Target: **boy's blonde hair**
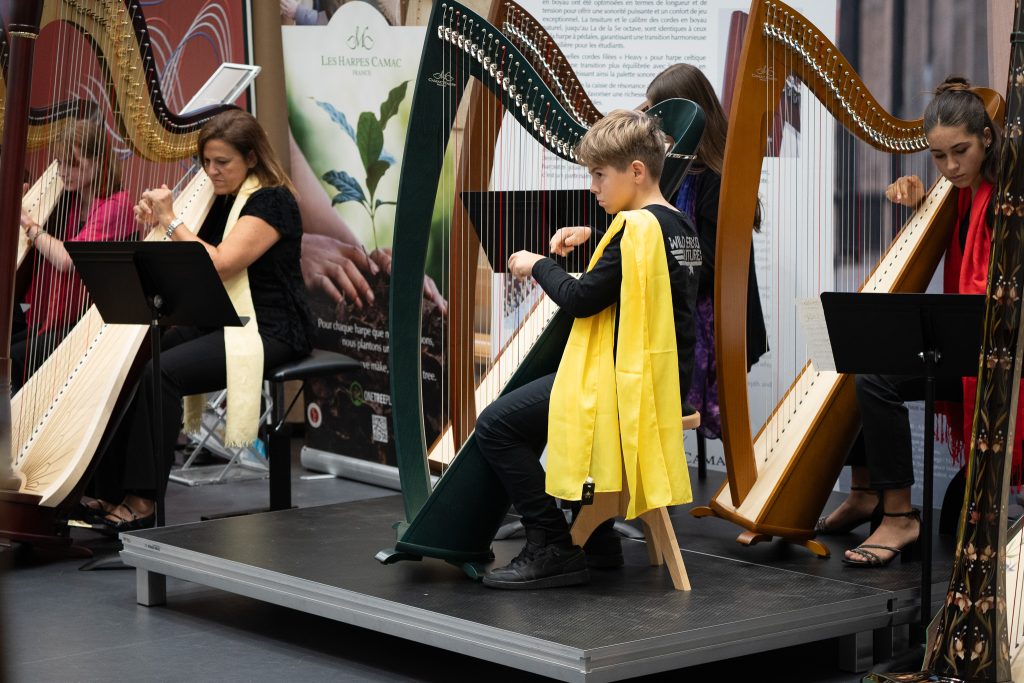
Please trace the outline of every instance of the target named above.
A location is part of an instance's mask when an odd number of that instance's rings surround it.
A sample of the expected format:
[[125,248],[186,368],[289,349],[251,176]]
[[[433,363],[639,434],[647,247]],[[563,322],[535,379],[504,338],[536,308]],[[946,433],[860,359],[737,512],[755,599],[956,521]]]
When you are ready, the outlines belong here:
[[660,177],[664,163],[667,139],[657,120],[643,112],[619,109],[613,111],[595,123],[578,143],[575,151],[578,162],[590,168],[605,166],[611,166],[622,172],[635,160],[643,162],[651,178],[656,182]]

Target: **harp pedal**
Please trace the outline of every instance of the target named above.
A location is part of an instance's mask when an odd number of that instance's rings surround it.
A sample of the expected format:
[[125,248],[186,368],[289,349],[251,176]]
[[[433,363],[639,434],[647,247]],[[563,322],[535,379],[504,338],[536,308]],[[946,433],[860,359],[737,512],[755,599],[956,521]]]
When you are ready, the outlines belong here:
[[595,494],[595,484],[593,479],[588,476],[584,483],[582,488],[581,501],[581,505],[589,505],[593,503]]

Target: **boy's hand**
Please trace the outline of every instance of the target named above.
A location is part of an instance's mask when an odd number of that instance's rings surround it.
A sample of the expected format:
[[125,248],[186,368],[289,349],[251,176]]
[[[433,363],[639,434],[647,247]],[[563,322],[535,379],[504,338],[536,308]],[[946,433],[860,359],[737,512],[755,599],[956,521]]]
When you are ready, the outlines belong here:
[[509,273],[518,279],[522,280],[532,276],[532,267],[544,257],[538,254],[523,250],[516,252],[509,257],[508,264]]
[[886,196],[888,200],[894,203],[913,208],[917,206],[924,198],[925,190],[922,182],[918,176],[905,176],[899,178],[889,186],[886,191]]
[[559,229],[552,237],[550,243],[550,249],[551,253],[561,256],[565,256],[572,252],[575,247],[586,242],[589,238],[592,232],[590,227],[586,226],[572,226]]

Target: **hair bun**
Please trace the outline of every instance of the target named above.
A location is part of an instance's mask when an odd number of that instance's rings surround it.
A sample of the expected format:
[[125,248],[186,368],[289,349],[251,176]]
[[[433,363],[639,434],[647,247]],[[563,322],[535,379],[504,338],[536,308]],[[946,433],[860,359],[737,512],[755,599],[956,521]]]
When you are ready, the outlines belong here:
[[969,82],[966,78],[959,76],[949,76],[940,84],[935,88],[934,95],[937,96],[947,92],[971,92],[971,87]]

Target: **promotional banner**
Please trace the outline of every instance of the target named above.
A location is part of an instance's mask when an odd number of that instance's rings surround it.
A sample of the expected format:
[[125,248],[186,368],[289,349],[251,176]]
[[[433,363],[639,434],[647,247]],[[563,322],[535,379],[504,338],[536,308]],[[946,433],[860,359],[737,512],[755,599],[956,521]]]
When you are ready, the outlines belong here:
[[[361,371],[308,383],[306,395],[307,449],[390,465],[395,463],[390,424],[390,380],[388,368],[388,290],[395,208],[412,94],[425,29],[390,25],[376,4],[349,1],[329,16],[322,12],[318,24],[282,27],[292,146],[292,175],[299,192],[304,229],[302,268],[313,316],[315,347],[347,354],[361,362]],[[444,357],[445,298],[439,265],[434,267],[424,284],[423,341],[423,393],[428,412],[428,440],[439,432],[441,369]]]

